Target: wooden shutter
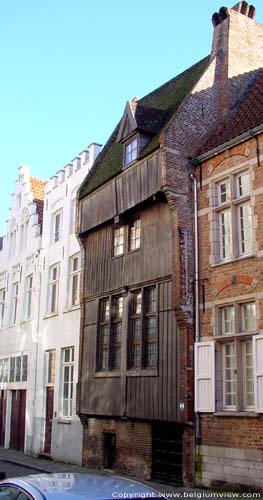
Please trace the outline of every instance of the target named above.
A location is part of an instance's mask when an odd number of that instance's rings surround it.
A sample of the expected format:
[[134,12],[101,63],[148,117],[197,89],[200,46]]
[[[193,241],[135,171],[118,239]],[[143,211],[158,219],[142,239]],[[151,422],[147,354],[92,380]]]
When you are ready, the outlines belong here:
[[215,345],[214,340],[210,342],[200,342],[195,344],[195,412],[215,412]]
[[263,412],[263,335],[258,335],[253,337],[253,351],[254,373],[254,382],[255,404],[255,412]]

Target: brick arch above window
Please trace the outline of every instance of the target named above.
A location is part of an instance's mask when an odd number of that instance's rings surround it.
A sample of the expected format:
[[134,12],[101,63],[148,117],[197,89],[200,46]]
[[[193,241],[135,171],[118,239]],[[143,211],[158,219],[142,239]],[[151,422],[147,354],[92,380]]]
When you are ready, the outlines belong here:
[[221,281],[214,290],[214,294],[217,296],[224,290],[229,287],[233,285],[237,285],[242,284],[246,285],[252,288],[256,288],[258,281],[252,276],[241,274],[237,275],[233,275]]

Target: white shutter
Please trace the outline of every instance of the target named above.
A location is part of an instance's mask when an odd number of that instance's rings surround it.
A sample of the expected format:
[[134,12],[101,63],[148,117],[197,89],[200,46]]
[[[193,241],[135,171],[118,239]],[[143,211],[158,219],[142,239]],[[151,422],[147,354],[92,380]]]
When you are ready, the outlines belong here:
[[253,337],[253,351],[254,373],[254,382],[255,404],[255,412],[263,412],[263,335],[258,335]]
[[215,345],[214,340],[210,342],[201,342],[195,344],[195,412],[215,412]]

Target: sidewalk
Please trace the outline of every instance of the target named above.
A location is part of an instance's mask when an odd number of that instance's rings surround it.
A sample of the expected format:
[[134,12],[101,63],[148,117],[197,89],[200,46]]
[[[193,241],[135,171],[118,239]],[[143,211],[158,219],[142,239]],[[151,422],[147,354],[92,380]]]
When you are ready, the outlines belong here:
[[[40,473],[69,472],[84,473],[91,473],[95,472],[99,474],[107,473],[120,476],[121,474],[106,470],[97,470],[80,466],[58,462],[52,460],[26,455],[24,453],[2,448],[0,448],[0,462],[7,462],[28,468],[30,473],[31,468],[32,472],[37,470]],[[178,487],[157,483],[150,481],[144,481],[134,477],[130,479],[138,480],[141,482],[150,486],[161,493],[176,493],[190,491],[194,492],[202,490],[192,490],[181,487]]]

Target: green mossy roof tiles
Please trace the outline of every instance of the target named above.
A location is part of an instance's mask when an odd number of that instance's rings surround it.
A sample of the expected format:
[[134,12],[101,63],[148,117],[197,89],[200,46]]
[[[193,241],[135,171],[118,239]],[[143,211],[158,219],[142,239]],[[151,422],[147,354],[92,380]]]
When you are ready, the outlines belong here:
[[[138,101],[138,105],[140,112],[140,119],[144,126],[143,128],[147,128],[147,119],[149,119],[149,130],[154,128],[156,132],[153,136],[150,142],[144,149],[138,159],[142,158],[151,153],[159,147],[159,141],[160,133],[193,87],[198,81],[209,64],[209,57],[206,57],[182,73],[155,90]],[[81,199],[113,177],[121,170],[123,157],[123,145],[116,142],[120,121],[94,163],[90,171],[82,183],[79,190],[79,199]],[[157,109],[161,113],[158,121],[157,114]],[[145,115],[142,117],[142,111],[145,107]]]

